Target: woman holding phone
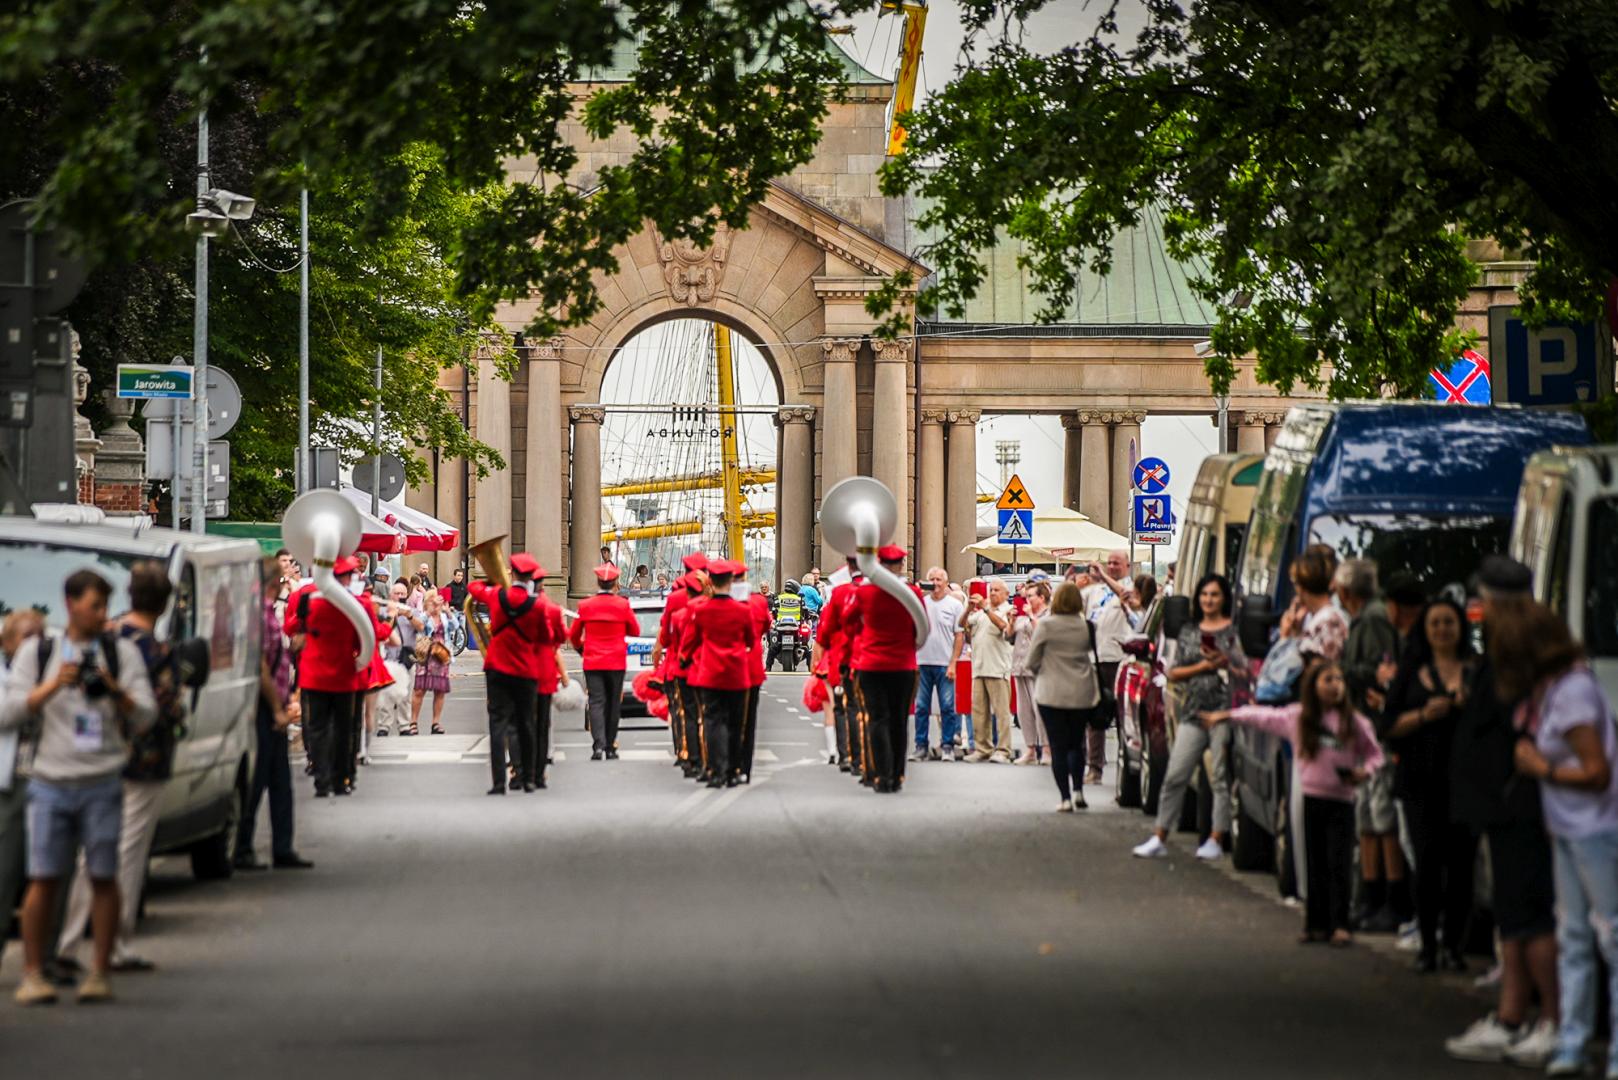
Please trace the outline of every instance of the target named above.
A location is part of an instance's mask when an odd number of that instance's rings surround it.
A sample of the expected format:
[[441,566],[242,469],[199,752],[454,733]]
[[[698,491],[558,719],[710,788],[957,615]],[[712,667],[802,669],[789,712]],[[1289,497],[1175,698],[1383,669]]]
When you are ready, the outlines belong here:
[[1199,619],[1184,626],[1177,639],[1176,664],[1168,672],[1176,728],[1153,835],[1132,850],[1141,859],[1167,856],[1167,837],[1179,821],[1186,790],[1205,751],[1212,749],[1213,824],[1209,837],[1196,850],[1197,858],[1209,861],[1220,859],[1231,821],[1230,789],[1226,777],[1226,762],[1231,735],[1228,727],[1205,728],[1199,720],[1199,713],[1229,710],[1237,677],[1245,671],[1246,663],[1231,616],[1232,598],[1229,582],[1219,574],[1207,574],[1198,584],[1194,593]]
[[[1417,913],[1422,943],[1415,969],[1426,974],[1442,967],[1457,972],[1467,970],[1462,956],[1472,904],[1476,839],[1465,825],[1450,821],[1449,808],[1451,746],[1457,720],[1474,667],[1463,610],[1450,599],[1435,600],[1421,614],[1388,693],[1380,728],[1396,758],[1394,793],[1404,806],[1415,856]],[[1439,935],[1441,916],[1444,950],[1440,958]]]

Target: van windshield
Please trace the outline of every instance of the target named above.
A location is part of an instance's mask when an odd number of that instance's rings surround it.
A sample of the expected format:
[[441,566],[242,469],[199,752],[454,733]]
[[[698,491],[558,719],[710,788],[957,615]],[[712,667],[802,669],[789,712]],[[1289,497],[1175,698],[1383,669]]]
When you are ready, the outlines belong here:
[[87,548],[64,547],[36,542],[5,540],[0,543],[0,615],[31,608],[41,611],[52,627],[65,624],[63,585],[68,576],[82,569],[95,570],[114,587],[108,608],[110,616],[126,612],[129,606],[127,586],[135,556]]
[[1451,584],[1466,585],[1485,556],[1507,551],[1511,521],[1507,517],[1477,515],[1362,514],[1358,515],[1323,515],[1311,521],[1309,541],[1329,544],[1341,558],[1367,558],[1375,562],[1382,580],[1398,570],[1414,574],[1432,594]]
[[1618,499],[1608,497],[1592,501],[1589,510],[1589,524],[1586,569],[1587,575],[1584,626],[1585,648],[1590,655],[1601,657],[1618,657],[1618,562],[1604,555],[1607,546],[1618,533]]

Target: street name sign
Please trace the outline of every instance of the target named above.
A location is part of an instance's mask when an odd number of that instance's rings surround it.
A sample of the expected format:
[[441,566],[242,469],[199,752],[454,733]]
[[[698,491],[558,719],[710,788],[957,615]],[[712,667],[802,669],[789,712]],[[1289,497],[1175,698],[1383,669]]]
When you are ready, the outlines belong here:
[[1026,545],[1032,543],[1033,509],[997,509],[998,521],[998,541],[1003,544],[1012,545]]
[[117,369],[117,398],[150,400],[159,399],[178,399],[189,400],[194,397],[194,368],[190,366],[118,364]]
[[1014,473],[1005,486],[996,504],[998,510],[1005,511],[1011,510],[1028,511],[1035,509],[1035,503],[1019,476]]

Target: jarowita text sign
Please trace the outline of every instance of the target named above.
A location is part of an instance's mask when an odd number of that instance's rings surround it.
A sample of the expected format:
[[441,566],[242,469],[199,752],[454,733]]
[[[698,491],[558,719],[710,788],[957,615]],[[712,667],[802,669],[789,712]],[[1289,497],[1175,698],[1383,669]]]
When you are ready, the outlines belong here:
[[117,394],[118,398],[143,399],[192,399],[194,368],[190,366],[170,365],[155,366],[147,365],[120,364],[117,368]]

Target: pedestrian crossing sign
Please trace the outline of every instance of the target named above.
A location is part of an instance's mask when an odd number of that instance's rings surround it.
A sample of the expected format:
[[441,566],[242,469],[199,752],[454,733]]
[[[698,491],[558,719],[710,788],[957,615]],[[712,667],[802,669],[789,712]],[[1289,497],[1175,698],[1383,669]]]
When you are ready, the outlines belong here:
[[998,509],[998,541],[1003,544],[1012,545],[1026,545],[1032,542],[1033,509],[1022,510],[1016,509]]

